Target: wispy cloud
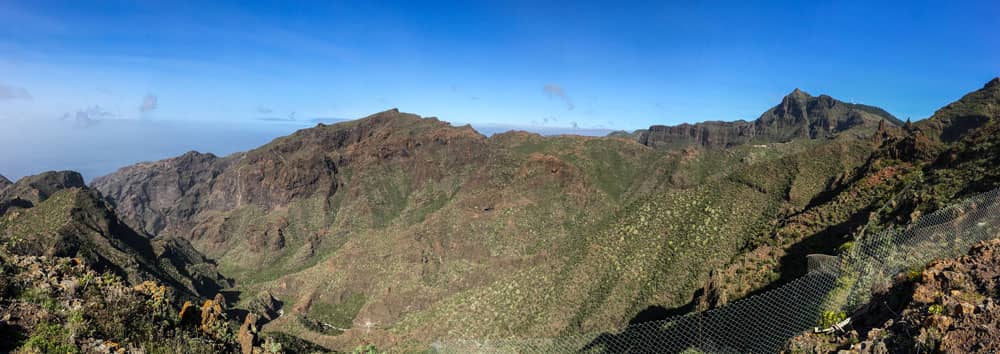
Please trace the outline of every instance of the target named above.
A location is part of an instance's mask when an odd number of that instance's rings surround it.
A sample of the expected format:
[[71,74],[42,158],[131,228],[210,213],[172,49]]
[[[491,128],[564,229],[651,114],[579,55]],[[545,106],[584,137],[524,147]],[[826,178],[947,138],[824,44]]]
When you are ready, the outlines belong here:
[[19,87],[9,86],[4,84],[0,84],[0,100],[30,100],[33,98],[29,92],[25,88]]
[[550,99],[555,98],[563,101],[567,106],[567,110],[573,110],[575,107],[572,101],[565,91],[562,87],[556,84],[547,84],[543,86],[543,90]]
[[256,112],[260,114],[272,114],[273,112],[273,110],[271,108],[262,106],[258,106],[256,109]]
[[64,113],[61,120],[71,122],[74,127],[84,128],[92,126],[98,123],[99,121],[111,118],[117,118],[116,114],[100,106],[97,105],[74,112]]
[[151,94],[147,94],[143,99],[141,103],[139,108],[140,112],[145,113],[154,110],[158,107],[158,96]]

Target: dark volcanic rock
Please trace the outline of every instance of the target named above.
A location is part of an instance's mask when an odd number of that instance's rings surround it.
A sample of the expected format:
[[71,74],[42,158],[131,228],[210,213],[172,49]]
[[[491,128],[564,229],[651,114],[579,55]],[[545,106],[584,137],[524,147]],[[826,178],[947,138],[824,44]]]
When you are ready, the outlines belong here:
[[131,225],[150,235],[157,234],[169,223],[183,223],[189,218],[205,203],[215,179],[229,163],[229,160],[221,159],[212,154],[206,154],[192,151],[178,157],[149,163],[143,163],[123,168],[112,174],[94,179],[91,185],[113,201],[120,216]]
[[679,148],[687,146],[698,146],[710,148],[724,148],[753,142],[786,142],[793,139],[802,138],[814,139],[831,136],[848,129],[865,125],[876,126],[880,121],[885,120],[895,125],[902,125],[900,121],[890,114],[879,108],[857,104],[844,103],[826,95],[815,97],[797,89],[783,98],[781,103],[764,113],[754,122],[739,121],[729,122],[707,122],[674,126],[655,125],[640,134],[639,140],[642,144],[653,147]]
[[754,137],[755,131],[752,123],[744,121],[734,122],[706,122],[694,124],[683,124],[676,126],[670,126],[656,125],[652,126],[646,131],[640,134],[639,142],[650,147],[665,148],[680,148],[690,146],[719,147],[723,148],[747,143]]

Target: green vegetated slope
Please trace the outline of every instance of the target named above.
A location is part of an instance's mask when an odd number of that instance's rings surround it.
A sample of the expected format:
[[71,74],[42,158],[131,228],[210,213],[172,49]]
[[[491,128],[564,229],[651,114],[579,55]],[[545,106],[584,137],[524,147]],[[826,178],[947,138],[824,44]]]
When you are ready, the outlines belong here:
[[789,280],[805,271],[804,255],[811,253],[833,254],[848,249],[856,238],[887,229],[898,229],[925,215],[971,195],[1000,187],[1000,150],[997,146],[1000,130],[1000,80],[994,79],[982,88],[939,110],[930,118],[899,128],[883,127],[871,139],[877,147],[865,163],[839,179],[821,198],[802,210],[794,210],[779,218],[771,238],[762,238],[749,250],[725,267],[715,271],[701,301],[706,307],[716,306],[779,283],[775,279]]
[[810,195],[818,193],[834,175],[864,162],[868,145],[850,139],[822,144],[803,141],[801,150],[781,157],[749,165],[691,188],[666,188],[639,198],[589,227],[590,231],[579,234],[556,261],[539,264],[482,288],[473,289],[449,298],[443,306],[407,319],[401,327],[408,331],[410,326],[436,328],[462,338],[498,338],[521,335],[552,336],[560,334],[612,330],[627,323],[632,316],[650,305],[677,307],[686,304],[705,279],[709,271],[724,264],[741,250],[753,235],[768,227],[780,210],[808,202]]
[[[442,338],[535,337],[618,329],[647,306],[676,307],[689,303],[713,272],[768,241],[782,218],[806,208],[838,186],[869,159],[877,116],[826,98],[816,99],[799,92],[766,115],[786,131],[823,130],[824,134],[720,148],[692,146],[681,149],[658,149],[640,144],[634,137],[544,137],[519,131],[485,137],[470,129],[391,110],[351,122],[302,130],[254,150],[223,157],[199,153],[127,167],[92,184],[111,199],[127,224],[163,237],[180,237],[217,262],[222,273],[235,279],[245,304],[264,292],[280,298],[285,314],[265,325],[264,330],[286,332],[332,348],[352,348],[361,340],[416,350]],[[842,131],[824,122],[849,122]]]
[[217,313],[218,325],[202,331],[195,322],[184,323],[178,315],[181,302],[213,297],[230,282],[216,271],[214,264],[199,253],[185,240],[166,237],[153,240],[134,231],[119,220],[113,210],[96,191],[86,187],[79,173],[63,171],[42,173],[0,186],[0,351],[22,353],[116,352],[125,348],[139,348],[148,352],[175,352],[212,353],[237,349],[232,325],[224,319],[225,314]]
[[163,237],[154,241],[137,233],[119,220],[110,206],[105,203],[97,192],[84,186],[82,178],[76,172],[49,172],[24,178],[0,191],[0,242],[10,253],[28,256],[76,257],[97,271],[113,273],[135,284],[148,280],[164,281],[186,296],[213,296],[218,290],[228,286],[228,281],[216,272],[214,264],[195,251],[186,240]]

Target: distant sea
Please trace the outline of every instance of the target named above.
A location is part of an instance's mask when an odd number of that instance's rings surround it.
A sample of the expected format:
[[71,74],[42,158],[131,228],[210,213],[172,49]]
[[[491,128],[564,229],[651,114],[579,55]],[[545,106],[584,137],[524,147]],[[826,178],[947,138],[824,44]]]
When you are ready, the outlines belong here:
[[[90,121],[83,125],[60,121],[42,123],[21,121],[3,122],[4,129],[0,129],[0,174],[14,181],[25,176],[51,170],[74,170],[80,172],[88,182],[96,177],[108,174],[122,167],[145,161],[153,161],[176,156],[192,150],[223,156],[252,149],[265,144],[276,138],[290,134],[297,130],[314,126],[318,123],[334,124],[344,119],[325,118],[305,120],[255,120],[236,122],[222,122],[143,120],[110,120]],[[573,134],[577,135],[606,136],[611,130],[473,124],[473,128],[487,136],[512,130],[522,130],[545,135]]]

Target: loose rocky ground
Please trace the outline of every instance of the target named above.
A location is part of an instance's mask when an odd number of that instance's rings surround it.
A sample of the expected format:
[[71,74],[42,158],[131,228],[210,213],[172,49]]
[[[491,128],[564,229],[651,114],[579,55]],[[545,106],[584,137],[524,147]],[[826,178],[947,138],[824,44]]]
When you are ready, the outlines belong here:
[[1000,239],[977,244],[967,255],[960,258],[934,261],[925,270],[899,275],[895,286],[884,293],[876,295],[866,308],[852,317],[854,321],[845,334],[805,334],[790,341],[786,349],[787,353],[828,353],[837,352],[866,353],[931,353],[935,352],[954,353],[995,353],[1000,351]]

